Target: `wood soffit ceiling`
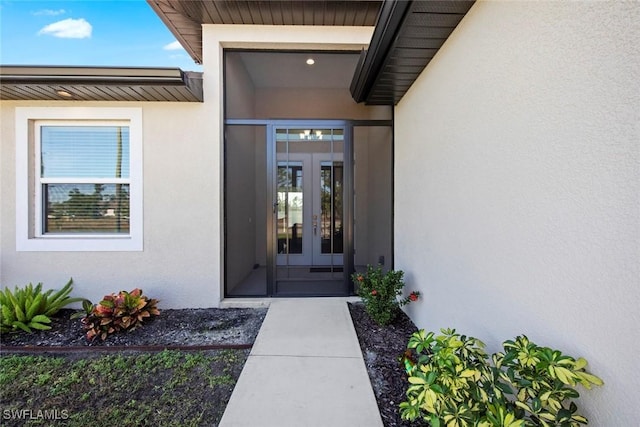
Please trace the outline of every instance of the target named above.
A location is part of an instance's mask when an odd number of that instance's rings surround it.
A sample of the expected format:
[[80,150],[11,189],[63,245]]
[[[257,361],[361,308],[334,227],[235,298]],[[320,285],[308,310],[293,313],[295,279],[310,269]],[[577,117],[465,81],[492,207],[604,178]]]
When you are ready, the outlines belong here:
[[265,25],[315,25],[338,26],[374,26],[382,1],[378,0],[345,0],[341,1],[327,0],[280,1],[230,0],[146,0],[196,62],[202,63],[202,24],[242,24]]
[[184,72],[177,68],[144,68],[82,67],[1,66],[0,71],[0,100],[46,100],[87,101],[158,101],[181,102],[203,102],[202,83],[202,73]]
[[356,101],[374,105],[393,105],[397,104],[438,51],[472,6],[475,1],[385,1],[368,50],[362,57],[351,84],[351,93]]

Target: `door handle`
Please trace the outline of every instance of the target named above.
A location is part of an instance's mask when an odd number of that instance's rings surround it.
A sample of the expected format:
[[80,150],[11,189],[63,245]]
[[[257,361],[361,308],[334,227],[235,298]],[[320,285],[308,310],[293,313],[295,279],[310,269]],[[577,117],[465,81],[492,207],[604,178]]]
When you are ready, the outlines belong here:
[[313,227],[313,231],[315,237],[317,234],[317,223],[318,215],[313,215],[313,221],[312,223]]

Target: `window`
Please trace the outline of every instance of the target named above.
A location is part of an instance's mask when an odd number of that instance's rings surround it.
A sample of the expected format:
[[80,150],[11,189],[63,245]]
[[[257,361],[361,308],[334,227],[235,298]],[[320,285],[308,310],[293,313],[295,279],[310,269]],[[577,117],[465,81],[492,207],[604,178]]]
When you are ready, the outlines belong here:
[[36,200],[41,200],[41,207],[35,211],[42,216],[38,222],[37,235],[78,233],[79,234],[129,234],[130,205],[129,200],[130,181],[129,166],[129,127],[127,122],[117,123],[62,124],[54,122],[37,121],[35,132],[37,152],[41,154],[36,157],[36,171],[40,171],[39,184],[36,189]]
[[17,181],[16,204],[17,222],[17,250],[30,251],[129,251],[142,250],[142,169],[141,110],[136,108],[16,108],[16,159]]

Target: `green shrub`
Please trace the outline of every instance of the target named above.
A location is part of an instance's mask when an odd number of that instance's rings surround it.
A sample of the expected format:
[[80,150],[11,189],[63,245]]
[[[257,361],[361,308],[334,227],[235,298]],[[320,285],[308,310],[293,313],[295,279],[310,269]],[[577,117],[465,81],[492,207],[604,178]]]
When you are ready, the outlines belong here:
[[158,301],[142,295],[142,290],[136,288],[132,292],[121,291],[117,294],[106,295],[102,301],[95,305],[88,304],[84,307],[87,314],[82,320],[85,330],[87,331],[86,336],[89,341],[93,341],[97,337],[104,341],[110,334],[125,330],[132,330],[140,326],[147,319],[160,314],[157,305]]
[[12,332],[20,330],[31,333],[33,329],[40,330],[49,330],[52,316],[64,307],[72,303],[82,301],[84,298],[69,298],[72,288],[72,279],[59,291],[49,290],[42,293],[42,283],[38,283],[35,287],[30,283],[23,288],[16,287],[13,292],[7,287],[0,294],[0,332]]
[[420,294],[416,291],[412,292],[406,297],[402,299],[397,298],[402,295],[402,290],[405,284],[403,280],[404,271],[391,271],[384,273],[380,264],[375,268],[368,264],[366,274],[354,273],[351,278],[358,287],[358,294],[361,298],[364,304],[366,311],[375,322],[381,325],[387,325],[393,321],[399,311],[399,307],[412,301],[416,301]]
[[408,400],[400,404],[403,419],[414,420],[420,418],[429,422],[432,427],[446,426],[467,427],[504,427],[544,426],[573,427],[588,423],[587,419],[577,413],[577,405],[572,401],[580,396],[574,387],[579,383],[589,390],[592,384],[603,385],[602,379],[584,371],[588,361],[582,358],[576,359],[546,347],[539,347],[524,336],[504,342],[504,351],[492,355],[490,363],[482,342],[475,338],[457,334],[454,330],[442,330],[443,335],[435,336],[433,332],[421,330],[412,335],[408,345],[416,354],[417,363],[407,369],[409,376]]

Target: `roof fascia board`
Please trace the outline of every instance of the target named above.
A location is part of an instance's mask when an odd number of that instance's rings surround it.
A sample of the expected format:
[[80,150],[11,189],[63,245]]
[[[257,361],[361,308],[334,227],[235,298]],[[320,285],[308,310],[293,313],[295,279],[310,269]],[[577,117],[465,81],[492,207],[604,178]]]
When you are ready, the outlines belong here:
[[[180,43],[181,45],[187,52],[195,62],[197,64],[202,64],[202,53],[195,51],[192,47],[173,24],[167,17],[161,8],[160,8],[155,0],[147,0],[148,4]],[[194,26],[200,27],[200,32],[202,32],[202,25],[194,21]],[[200,35],[201,40],[203,35]],[[176,13],[180,13],[177,10]],[[188,18],[183,15],[183,17]]]
[[367,95],[373,86],[383,64],[388,52],[400,29],[401,24],[407,12],[411,6],[412,0],[384,0],[375,27],[371,42],[367,51],[363,51],[355,74],[350,86],[352,96],[356,102],[360,102],[365,101]]
[[14,73],[18,74],[41,75],[45,76],[52,75],[63,75],[67,74],[92,76],[96,75],[109,76],[153,76],[174,77],[180,75],[181,69],[173,67],[109,67],[81,66],[58,66],[36,65],[0,65],[1,74],[7,74]]
[[39,84],[72,83],[118,85],[126,84],[139,85],[183,85],[187,83],[188,77],[180,68],[124,68],[72,67],[21,66],[0,66],[0,81],[4,84],[19,84],[24,83]]

